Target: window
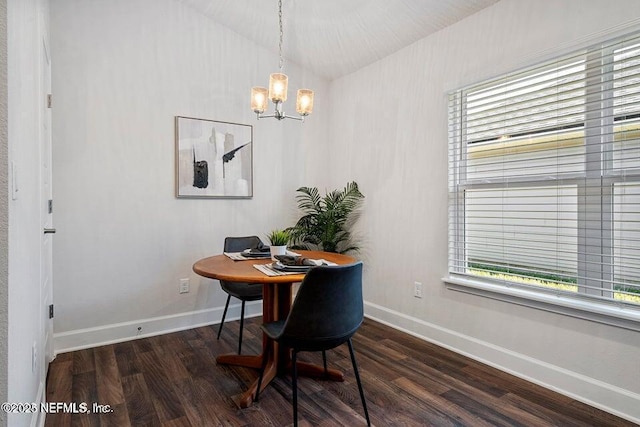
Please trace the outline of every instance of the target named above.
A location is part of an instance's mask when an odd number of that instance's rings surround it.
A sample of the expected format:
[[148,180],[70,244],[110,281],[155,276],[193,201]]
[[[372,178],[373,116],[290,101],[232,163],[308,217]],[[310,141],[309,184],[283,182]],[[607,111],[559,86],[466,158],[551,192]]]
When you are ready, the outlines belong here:
[[537,299],[552,296],[559,301],[581,304],[581,310],[600,312],[606,307],[622,312],[629,319],[640,322],[640,35],[634,35],[580,51],[552,62],[451,93],[449,101],[449,193],[450,197],[449,258],[450,280],[463,279],[470,283],[490,285],[493,292],[520,291],[518,297]]

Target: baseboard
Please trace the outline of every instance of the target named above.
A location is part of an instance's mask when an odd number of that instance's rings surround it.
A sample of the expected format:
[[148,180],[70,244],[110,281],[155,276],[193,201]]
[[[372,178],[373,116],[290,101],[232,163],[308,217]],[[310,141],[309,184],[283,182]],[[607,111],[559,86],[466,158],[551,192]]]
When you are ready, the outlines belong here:
[[365,313],[366,317],[473,359],[562,394],[640,425],[640,394],[635,393],[621,388],[545,362],[442,327],[389,309],[369,302],[365,302]]
[[[54,334],[54,344],[55,354],[57,354],[137,339],[190,329],[220,323],[223,311],[223,307],[214,308],[187,312],[107,325],[93,328],[80,329]],[[245,309],[245,318],[258,316],[262,314],[262,301],[246,302]],[[225,321],[226,322],[240,319],[240,304],[230,304]]]

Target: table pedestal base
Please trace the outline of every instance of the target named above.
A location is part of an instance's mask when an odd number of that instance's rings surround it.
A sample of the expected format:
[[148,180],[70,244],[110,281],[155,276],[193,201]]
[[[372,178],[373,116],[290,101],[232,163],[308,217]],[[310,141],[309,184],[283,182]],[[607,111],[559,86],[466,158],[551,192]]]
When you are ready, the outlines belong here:
[[[305,362],[297,362],[297,367],[298,375],[335,381],[344,381],[344,374],[336,369],[328,368],[326,374],[322,366],[317,365]],[[222,364],[260,369],[262,364],[263,356],[259,355],[245,355],[227,354],[218,356],[216,360],[218,364]],[[271,381],[279,374],[284,374],[291,371],[290,363],[287,368],[287,372],[279,372],[275,362],[272,358],[267,364],[263,377],[261,388],[263,391]],[[257,388],[258,379],[256,378],[246,391],[238,396],[237,403],[240,408],[247,408],[252,404]]]
[[263,357],[260,355],[247,355],[227,354],[217,356],[216,361],[219,364],[246,367],[257,369],[260,369],[261,367]]

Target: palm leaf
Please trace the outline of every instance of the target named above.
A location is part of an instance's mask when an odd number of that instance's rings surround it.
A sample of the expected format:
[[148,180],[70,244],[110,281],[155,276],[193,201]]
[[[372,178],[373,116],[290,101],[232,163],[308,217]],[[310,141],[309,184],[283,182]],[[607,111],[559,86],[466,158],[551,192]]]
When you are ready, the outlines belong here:
[[296,196],[298,203],[299,209],[308,213],[317,213],[322,210],[320,204],[321,199],[317,188],[302,187],[297,190],[300,194]]
[[291,240],[298,247],[314,248],[331,252],[344,253],[360,249],[353,243],[350,230],[359,217],[364,196],[360,191],[356,182],[349,182],[344,189],[327,192],[321,197],[317,188],[313,187],[299,187],[297,196],[298,208],[302,211],[303,215],[297,222],[295,226],[289,229]]

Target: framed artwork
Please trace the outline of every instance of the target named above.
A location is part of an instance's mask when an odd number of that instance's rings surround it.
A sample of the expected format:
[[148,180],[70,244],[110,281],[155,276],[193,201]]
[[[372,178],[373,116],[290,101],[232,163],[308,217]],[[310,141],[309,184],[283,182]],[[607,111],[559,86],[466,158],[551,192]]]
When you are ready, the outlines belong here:
[[175,121],[176,155],[176,198],[251,198],[253,194],[253,170],[252,149],[253,127],[249,125],[204,119],[176,116]]

